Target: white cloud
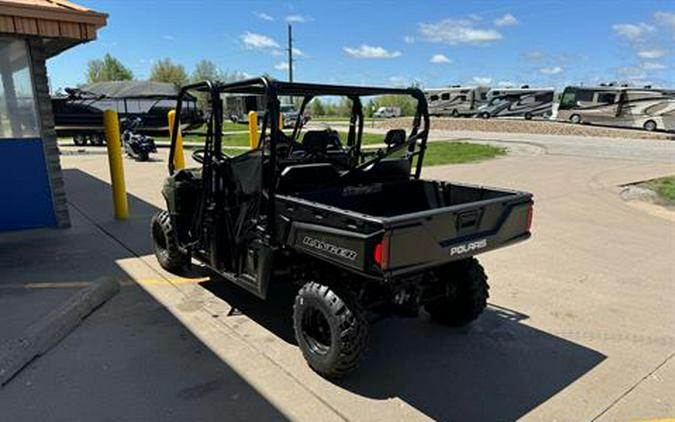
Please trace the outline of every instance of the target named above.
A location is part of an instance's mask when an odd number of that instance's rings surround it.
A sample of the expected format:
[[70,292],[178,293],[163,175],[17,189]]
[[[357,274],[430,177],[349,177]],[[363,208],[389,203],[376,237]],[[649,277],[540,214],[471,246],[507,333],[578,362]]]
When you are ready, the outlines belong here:
[[274,21],[274,18],[271,16],[263,12],[256,12],[255,15],[257,17],[260,19],[267,21]]
[[306,54],[301,50],[297,48],[293,48],[293,55],[299,57],[306,57]]
[[371,46],[364,44],[357,48],[344,47],[344,51],[351,56],[357,58],[367,58],[386,59],[398,57],[403,54],[399,51],[389,51],[381,47]]
[[289,64],[286,62],[279,62],[274,65],[274,67],[275,69],[283,71],[287,71],[289,68]]
[[641,64],[641,68],[645,70],[650,71],[663,70],[668,68],[667,66],[661,63],[657,62],[645,62]]
[[445,64],[452,63],[452,60],[450,59],[446,56],[442,54],[435,54],[429,59],[430,63],[437,64]]
[[513,26],[518,24],[519,22],[517,18],[511,14],[509,13],[508,13],[494,20],[494,24],[499,27],[509,26]]
[[552,67],[546,67],[539,69],[540,73],[548,75],[554,75],[559,74],[563,72],[563,68],[559,66],[556,66]]
[[503,37],[496,29],[476,28],[474,20],[448,18],[435,23],[419,23],[419,32],[424,39],[431,42],[439,42],[454,45],[464,43],[471,43],[475,44],[501,40]]
[[638,56],[644,59],[657,59],[662,57],[666,55],[667,52],[665,50],[657,48],[652,49],[642,50],[641,50],[637,52]]
[[411,44],[415,42],[415,38],[411,36],[404,36],[403,41],[407,44]]
[[664,27],[671,32],[675,34],[675,12],[663,12],[659,11],[654,14],[654,18],[659,25]]
[[655,27],[651,25],[644,23],[640,23],[636,24],[616,24],[612,25],[612,28],[616,34],[629,40],[632,41],[638,40],[642,38],[647,34],[655,31]]
[[174,41],[175,38],[173,36],[169,35],[164,35],[162,38],[167,41]]
[[289,15],[291,16],[286,16],[286,21],[289,23],[305,23],[310,21],[313,20],[309,17],[298,15]]
[[271,54],[274,56],[278,56],[277,57],[285,55],[283,54],[285,53],[281,50],[274,49],[276,50],[272,50]]
[[253,33],[248,31],[240,36],[240,39],[247,48],[280,48],[279,44],[271,38],[261,34]]
[[492,78],[490,77],[488,77],[474,76],[472,79],[474,82],[480,85],[488,85],[492,82]]
[[543,60],[546,56],[546,54],[540,51],[536,50],[532,51],[525,54],[526,58],[533,61]]
[[513,82],[509,81],[499,81],[497,84],[498,86],[503,88],[514,87],[515,85]]

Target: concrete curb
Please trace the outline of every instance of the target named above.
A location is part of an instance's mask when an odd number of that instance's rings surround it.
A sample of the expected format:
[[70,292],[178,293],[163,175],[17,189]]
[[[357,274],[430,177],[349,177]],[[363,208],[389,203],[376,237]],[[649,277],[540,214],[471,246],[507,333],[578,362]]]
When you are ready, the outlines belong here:
[[28,327],[20,337],[6,342],[0,345],[0,386],[6,384],[22,369],[37,357],[45,353],[79,325],[81,321],[118,292],[120,287],[117,281],[111,278],[102,278],[96,280],[92,285],[81,290],[63,304]]

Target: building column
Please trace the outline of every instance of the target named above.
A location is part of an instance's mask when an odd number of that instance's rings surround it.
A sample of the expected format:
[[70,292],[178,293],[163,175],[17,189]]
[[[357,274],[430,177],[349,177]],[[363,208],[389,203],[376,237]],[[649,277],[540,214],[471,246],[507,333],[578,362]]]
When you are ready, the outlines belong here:
[[31,61],[31,69],[40,128],[40,132],[47,168],[47,172],[52,194],[52,201],[59,229],[70,227],[70,221],[63,177],[60,162],[60,156],[58,147],[47,75],[45,50],[41,39],[31,38],[29,42]]

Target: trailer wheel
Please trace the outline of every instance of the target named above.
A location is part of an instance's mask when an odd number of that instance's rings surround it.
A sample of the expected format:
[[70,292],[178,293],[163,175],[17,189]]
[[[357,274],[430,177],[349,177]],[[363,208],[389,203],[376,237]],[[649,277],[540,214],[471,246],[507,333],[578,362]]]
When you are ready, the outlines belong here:
[[451,113],[451,116],[455,118],[457,118],[459,115],[459,113],[457,109],[453,109]]
[[104,145],[105,141],[104,135],[103,135],[99,133],[95,133],[91,135],[91,141],[92,145],[100,146]]
[[490,118],[490,114],[487,112],[482,112],[480,115],[480,117],[484,119],[488,119]]
[[579,124],[581,123],[581,119],[580,115],[576,114],[572,114],[574,115],[570,116],[570,121],[575,124]]
[[526,112],[528,113],[525,113],[524,118],[526,120],[531,120],[533,116],[532,115],[530,112]]
[[178,249],[176,236],[168,212],[164,211],[160,211],[153,216],[151,222],[151,231],[153,243],[153,249],[156,257],[161,267],[169,272],[178,273],[188,265],[189,261],[189,256]]
[[649,120],[644,123],[643,127],[645,130],[650,132],[655,130],[657,129],[657,125],[655,121],[651,120]]
[[73,141],[76,146],[85,146],[87,142],[87,139],[85,135],[79,134],[77,134],[73,136]]
[[368,326],[362,310],[357,301],[349,291],[337,291],[331,287],[314,282],[308,282],[302,286],[296,297],[293,312],[293,322],[296,340],[306,360],[311,368],[323,377],[334,379],[342,377],[354,369],[364,355],[366,350],[368,331]]
[[444,295],[425,304],[425,309],[433,319],[445,325],[452,326],[463,326],[476,319],[484,310],[487,305],[488,289],[487,277],[483,268],[476,258],[470,258],[446,266],[436,272],[445,290]]

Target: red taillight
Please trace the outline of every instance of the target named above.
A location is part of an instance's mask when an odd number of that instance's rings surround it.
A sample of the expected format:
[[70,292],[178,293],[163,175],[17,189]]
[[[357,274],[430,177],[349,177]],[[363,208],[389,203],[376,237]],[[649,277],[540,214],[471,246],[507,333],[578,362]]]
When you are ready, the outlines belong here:
[[533,213],[533,205],[531,202],[528,207],[526,221],[527,226],[527,230],[530,231],[532,223]]
[[375,246],[374,255],[374,261],[379,265],[377,266],[381,266],[382,260],[382,254],[383,246],[382,241]]
[[377,244],[376,244],[374,249],[373,258],[375,262],[380,268],[384,270],[388,268],[389,252],[389,241],[388,236],[385,235],[381,241]]

